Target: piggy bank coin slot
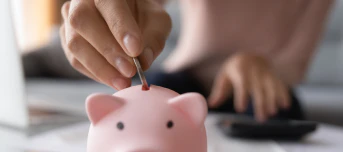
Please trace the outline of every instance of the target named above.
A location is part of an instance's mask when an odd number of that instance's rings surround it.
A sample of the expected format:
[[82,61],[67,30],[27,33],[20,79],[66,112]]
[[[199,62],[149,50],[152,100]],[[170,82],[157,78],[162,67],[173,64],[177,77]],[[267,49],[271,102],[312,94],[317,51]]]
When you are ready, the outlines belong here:
[[150,88],[148,85],[142,85],[142,89],[143,91],[147,91],[151,89]]

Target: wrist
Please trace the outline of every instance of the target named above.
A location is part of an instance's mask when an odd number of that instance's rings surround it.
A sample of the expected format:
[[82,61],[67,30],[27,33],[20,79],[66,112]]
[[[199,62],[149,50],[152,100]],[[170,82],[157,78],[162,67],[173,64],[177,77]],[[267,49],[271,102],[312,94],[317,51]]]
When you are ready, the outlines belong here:
[[239,62],[250,63],[254,65],[255,64],[266,66],[266,67],[271,68],[273,67],[272,62],[266,57],[260,54],[258,54],[251,52],[237,52],[231,56],[229,60],[233,61],[234,62]]

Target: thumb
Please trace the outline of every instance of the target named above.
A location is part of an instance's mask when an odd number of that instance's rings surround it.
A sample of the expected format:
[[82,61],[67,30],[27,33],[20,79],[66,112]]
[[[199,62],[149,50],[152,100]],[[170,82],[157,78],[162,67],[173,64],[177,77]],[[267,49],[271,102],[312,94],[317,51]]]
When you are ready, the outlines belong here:
[[138,57],[140,58],[142,62],[142,66],[143,70],[147,70],[151,65],[156,58],[157,58],[164,48],[167,37],[168,37],[171,30],[171,20],[168,14],[164,12],[164,13],[149,13],[151,14],[146,21],[146,26],[143,30],[144,48],[142,54]]
[[152,64],[155,59],[157,58],[164,48],[166,39],[164,35],[162,34],[156,33],[158,32],[148,31],[151,33],[149,34],[144,35],[145,43],[145,45],[142,53],[139,57],[140,61],[141,61],[142,67],[144,71],[148,69]]
[[224,70],[220,71],[222,72],[219,72],[214,81],[210,95],[208,99],[209,101],[209,107],[214,108],[218,107],[218,106],[222,105],[232,92],[233,88],[231,81],[226,74]]

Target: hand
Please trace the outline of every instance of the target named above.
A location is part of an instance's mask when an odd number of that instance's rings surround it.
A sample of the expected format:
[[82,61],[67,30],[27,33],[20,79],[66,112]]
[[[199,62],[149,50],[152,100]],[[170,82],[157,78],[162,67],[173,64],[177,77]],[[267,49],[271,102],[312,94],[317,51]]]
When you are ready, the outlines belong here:
[[108,85],[118,90],[131,86],[131,82],[130,78],[135,75],[136,71],[132,58],[139,56],[144,71],[148,69],[155,58],[159,55],[163,48],[167,37],[171,29],[171,21],[169,16],[158,2],[154,0],[73,0],[70,2],[66,2],[62,8],[62,13],[64,20],[64,24],[61,28],[60,33],[63,48],[68,59],[72,66],[80,72],[89,77],[97,81]]
[[288,108],[290,105],[289,97],[287,89],[285,85],[274,73],[272,69],[264,58],[254,55],[245,53],[241,53],[231,57],[224,63],[222,68],[215,79],[213,87],[209,99],[209,103],[210,107],[215,107],[219,106],[227,99],[231,92],[234,92],[234,102],[235,110],[239,112],[243,112],[246,110],[248,103],[247,99],[249,94],[253,98],[253,102],[255,114],[256,119],[262,122],[266,120],[268,117],[276,114],[279,108]]

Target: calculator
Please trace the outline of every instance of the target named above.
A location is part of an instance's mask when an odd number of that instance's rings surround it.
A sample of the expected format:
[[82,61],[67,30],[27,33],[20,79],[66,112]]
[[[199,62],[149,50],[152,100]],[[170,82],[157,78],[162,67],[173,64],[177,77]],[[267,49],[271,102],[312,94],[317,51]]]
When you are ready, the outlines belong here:
[[227,135],[234,137],[244,138],[257,139],[261,139],[292,140],[298,140],[302,139],[307,135],[311,133],[316,131],[318,125],[316,122],[295,120],[269,120],[263,123],[255,121],[254,118],[242,116],[238,116],[234,117],[224,117],[220,119],[218,123],[218,127]]

